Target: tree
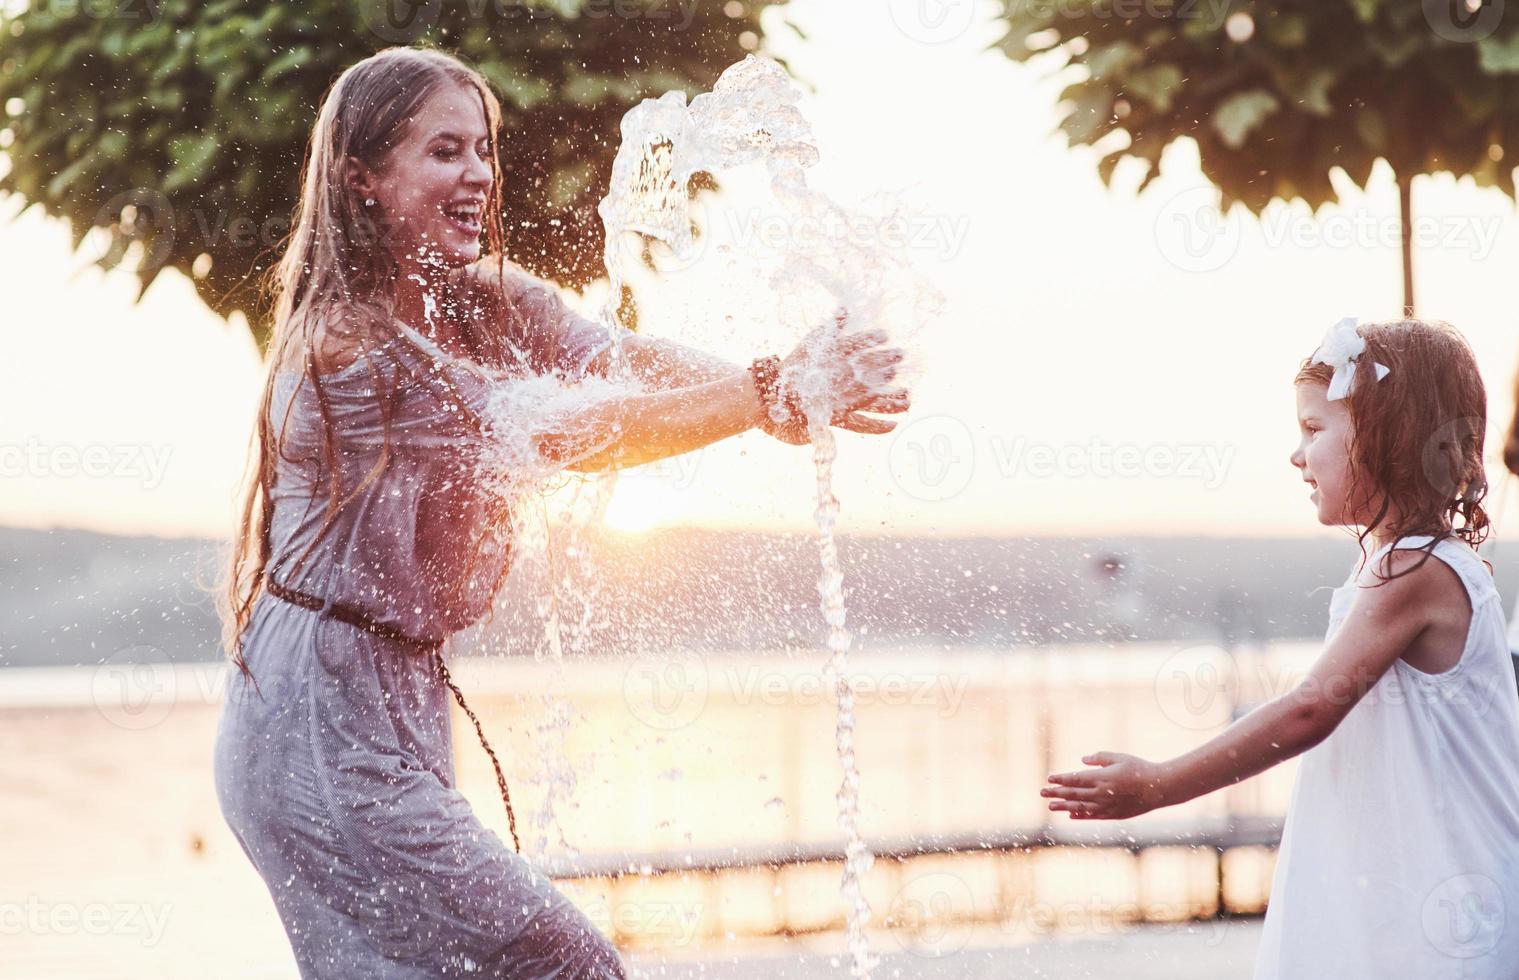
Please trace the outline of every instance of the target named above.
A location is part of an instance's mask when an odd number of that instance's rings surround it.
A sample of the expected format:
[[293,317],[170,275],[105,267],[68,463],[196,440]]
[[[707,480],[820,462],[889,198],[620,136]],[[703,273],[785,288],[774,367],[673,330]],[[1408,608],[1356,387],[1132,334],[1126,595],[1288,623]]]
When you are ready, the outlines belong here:
[[1400,191],[1405,307],[1413,311],[1411,179],[1420,173],[1451,172],[1514,195],[1513,166],[1505,151],[1519,133],[1519,18],[1502,18],[1503,0],[1017,0],[1004,0],[1007,33],[997,45],[1015,61],[1057,50],[1084,74],[1062,93],[1072,109],[1060,125],[1072,144],[1094,144],[1112,137],[1119,142],[1098,164],[1103,180],[1110,182],[1119,158],[1136,157],[1149,165],[1144,184],[1156,177],[1161,153],[1173,140],[1187,135],[1198,143],[1203,172],[1220,190],[1225,210],[1236,201],[1258,214],[1271,200],[1302,198],[1313,210],[1334,197],[1329,175],[1336,166],[1363,188],[1378,157],[1390,163]]
[[602,272],[601,228],[594,208],[609,180],[621,116],[639,100],[671,89],[708,90],[722,69],[759,44],[761,9],[784,0],[744,0],[721,4],[684,0],[320,0],[256,4],[241,0],[41,0],[0,24],[0,103],[10,117],[0,139],[11,163],[0,188],[71,222],[76,249],[93,227],[109,229],[111,245],[98,264],[114,269],[134,241],[142,245],[138,276],[143,290],[167,267],[192,276],[201,297],[220,316],[243,310],[262,343],[269,325],[258,287],[262,272],[277,258],[294,211],[305,142],[323,91],[344,67],[393,43],[432,43],[461,55],[486,75],[504,102],[504,202],[513,258],[539,274],[579,288]]

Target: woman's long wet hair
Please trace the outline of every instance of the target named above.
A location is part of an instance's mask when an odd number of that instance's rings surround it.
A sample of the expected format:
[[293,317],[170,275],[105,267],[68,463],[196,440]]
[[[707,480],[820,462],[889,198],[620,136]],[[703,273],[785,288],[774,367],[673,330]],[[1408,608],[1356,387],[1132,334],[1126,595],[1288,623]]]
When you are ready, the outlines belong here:
[[[501,202],[502,174],[497,146],[502,120],[500,104],[481,75],[452,56],[436,50],[400,47],[383,50],[343,71],[325,95],[313,128],[303,167],[299,200],[286,250],[266,282],[274,311],[265,377],[235,535],[223,582],[218,589],[225,653],[244,676],[254,680],[243,652],[244,633],[264,586],[270,554],[276,457],[283,447],[271,415],[276,381],[283,368],[302,370],[302,383],[312,383],[321,410],[328,503],[322,528],[296,562],[296,569],[331,527],[341,509],[382,473],[391,456],[388,443],[360,484],[342,497],[333,430],[322,377],[334,369],[330,352],[358,350],[361,355],[401,335],[394,325],[396,259],[386,246],[385,218],[348,183],[346,163],[352,157],[378,173],[384,170],[388,152],[406,136],[408,123],[432,94],[454,84],[478,93],[491,137],[490,165],[494,178],[484,209],[485,253],[495,264],[495,276],[450,276],[444,309],[458,311],[466,299],[480,315],[459,317],[465,346],[476,361],[498,367],[514,359],[504,330],[492,329],[511,309],[504,293],[505,234]],[[441,659],[435,652],[438,671],[476,727],[495,767],[516,843],[515,823],[499,763]],[[383,419],[391,419],[397,396],[396,387],[376,386]]]
[[[404,138],[408,121],[433,93],[449,85],[461,85],[478,92],[492,137],[491,167],[495,177],[485,209],[486,254],[504,263],[505,235],[500,203],[501,170],[494,137],[501,127],[501,106],[482,77],[452,56],[429,49],[390,48],[365,59],[343,72],[326,94],[312,132],[303,170],[300,199],[289,242],[269,281],[274,311],[267,368],[224,593],[223,647],[242,673],[249,674],[242,652],[243,634],[263,584],[271,549],[272,489],[279,446],[271,413],[276,379],[282,368],[299,366],[324,407],[324,352],[341,349],[366,351],[396,335],[393,312],[397,262],[384,243],[385,225],[345,179],[345,162],[351,157],[381,171],[388,151]],[[387,445],[362,483],[341,500],[337,467],[327,466],[329,504],[321,533],[325,533],[342,507],[382,472],[390,457]],[[502,332],[467,329],[465,340],[479,361],[496,364],[508,363]],[[323,432],[328,460],[335,459],[333,431],[324,409]],[[394,391],[381,393],[387,418],[393,405]],[[481,321],[465,318],[467,328]]]
[[[1418,534],[1432,537],[1419,564],[1396,575],[1381,575],[1384,581],[1421,568],[1439,541],[1455,536],[1477,549],[1489,533],[1489,519],[1482,505],[1489,488],[1483,459],[1487,413],[1485,389],[1472,351],[1463,336],[1447,322],[1408,319],[1361,325],[1356,331],[1365,341],[1365,351],[1357,357],[1354,382],[1346,400],[1352,423],[1349,502],[1352,513],[1369,515],[1357,536],[1365,560],[1367,538],[1377,531],[1392,539]],[[1308,360],[1301,364],[1294,383],[1329,385],[1334,369]],[[1373,363],[1385,365],[1390,371],[1378,381]],[[1391,567],[1391,548],[1385,562]]]

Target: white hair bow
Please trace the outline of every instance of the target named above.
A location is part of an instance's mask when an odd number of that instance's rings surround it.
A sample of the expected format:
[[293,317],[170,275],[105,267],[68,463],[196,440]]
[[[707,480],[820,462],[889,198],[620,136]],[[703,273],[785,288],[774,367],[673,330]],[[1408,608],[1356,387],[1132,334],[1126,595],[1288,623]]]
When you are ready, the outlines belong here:
[[[1329,329],[1312,359],[1312,363],[1322,363],[1333,367],[1334,371],[1328,388],[1327,399],[1331,401],[1342,399],[1350,392],[1356,369],[1356,360],[1365,350],[1365,341],[1357,332],[1357,317],[1347,317]],[[1390,369],[1381,363],[1373,362],[1376,370],[1376,380],[1380,380],[1388,374]]]

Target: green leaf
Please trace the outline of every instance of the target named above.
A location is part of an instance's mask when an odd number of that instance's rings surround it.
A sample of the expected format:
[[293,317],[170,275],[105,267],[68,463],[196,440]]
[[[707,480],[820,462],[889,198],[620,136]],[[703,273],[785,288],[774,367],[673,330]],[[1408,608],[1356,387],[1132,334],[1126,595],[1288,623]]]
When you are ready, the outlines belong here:
[[1388,143],[1385,121],[1380,111],[1374,108],[1362,106],[1353,116],[1353,124],[1356,132],[1373,154],[1385,153]]
[[125,161],[132,142],[124,132],[107,129],[101,136],[97,144],[97,151],[103,159],[115,162]]
[[1233,149],[1242,148],[1252,132],[1264,123],[1267,117],[1276,112],[1280,105],[1276,97],[1264,90],[1257,89],[1238,93],[1227,98],[1217,106],[1211,120],[1212,127],[1227,146]]
[[1504,37],[1495,34],[1481,39],[1477,42],[1478,64],[1482,72],[1490,74],[1502,74],[1519,72],[1519,31]]
[[1306,18],[1300,14],[1280,12],[1266,18],[1263,31],[1266,38],[1277,48],[1295,49],[1303,47],[1308,42],[1308,23]]
[[1142,100],[1160,112],[1168,112],[1171,108],[1174,94],[1182,90],[1184,78],[1181,68],[1173,64],[1162,63],[1144,67],[1130,73],[1124,84],[1125,92]]
[[1382,0],[1347,0],[1358,20],[1365,24],[1369,24],[1375,19],[1378,9],[1381,5]]
[[1083,60],[1093,80],[1104,80],[1115,74],[1122,73],[1125,69],[1141,60],[1143,55],[1137,46],[1128,42],[1121,41],[1116,43],[1102,46],[1093,45]]
[[1072,86],[1076,94],[1072,101],[1073,109],[1060,124],[1071,144],[1082,144],[1091,142],[1112,126],[1112,109],[1113,95],[1111,91],[1102,86],[1084,82],[1078,86]]
[[51,200],[57,200],[80,177],[91,170],[95,161],[93,154],[85,154],[76,159],[74,163],[67,167],[51,179],[46,186],[46,197]]
[[1341,70],[1335,65],[1306,69],[1284,68],[1273,71],[1273,78],[1282,96],[1304,111],[1316,116],[1327,117],[1333,114],[1334,108],[1329,99],[1329,92],[1341,77]]
[[169,142],[169,155],[174,165],[163,181],[163,191],[171,193],[196,181],[205,173],[218,149],[218,137],[213,133],[197,135],[183,135],[172,138]]

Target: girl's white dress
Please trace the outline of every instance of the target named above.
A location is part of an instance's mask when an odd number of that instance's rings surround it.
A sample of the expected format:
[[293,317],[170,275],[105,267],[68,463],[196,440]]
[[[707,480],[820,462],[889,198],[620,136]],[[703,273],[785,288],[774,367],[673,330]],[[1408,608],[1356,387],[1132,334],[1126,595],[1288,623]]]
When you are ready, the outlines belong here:
[[[1442,560],[1461,577],[1473,612],[1460,662],[1442,674],[1428,674],[1398,659],[1325,741],[1302,755],[1282,840],[1256,965],[1255,980],[1513,980],[1519,976],[1519,704],[1502,603],[1489,571],[1470,545],[1450,537],[1437,543],[1430,561]],[[1360,585],[1373,585],[1381,554],[1391,545],[1379,550],[1333,594],[1326,645],[1342,624]],[[1426,546],[1430,536],[1402,538],[1399,548]]]

